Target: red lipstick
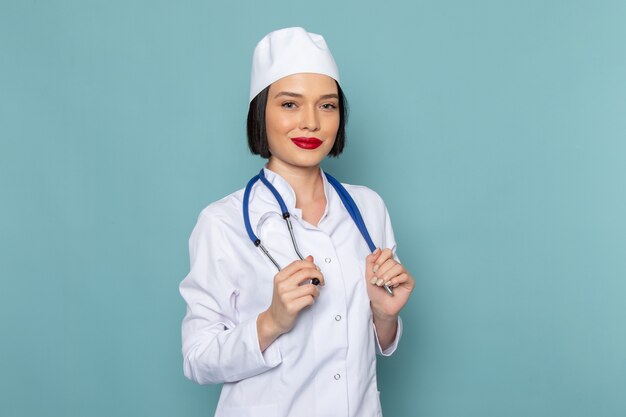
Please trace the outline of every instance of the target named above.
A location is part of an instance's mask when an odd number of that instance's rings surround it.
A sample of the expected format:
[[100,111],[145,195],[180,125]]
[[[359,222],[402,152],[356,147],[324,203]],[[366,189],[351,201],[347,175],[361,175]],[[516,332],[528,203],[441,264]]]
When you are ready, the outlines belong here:
[[296,138],[291,138],[292,142],[302,149],[315,149],[319,147],[323,142],[319,139],[314,137],[298,137]]

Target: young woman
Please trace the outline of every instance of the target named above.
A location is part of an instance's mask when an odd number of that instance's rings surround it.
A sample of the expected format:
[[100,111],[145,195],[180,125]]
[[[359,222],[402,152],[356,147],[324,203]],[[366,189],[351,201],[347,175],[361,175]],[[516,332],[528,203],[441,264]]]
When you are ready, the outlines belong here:
[[185,376],[199,384],[224,383],[215,416],[382,416],[376,378],[376,354],[392,355],[403,330],[399,314],[414,287],[414,281],[395,255],[396,244],[387,209],[378,194],[365,187],[339,183],[319,168],[324,157],[340,155],[345,141],[346,104],[340,87],[337,68],[323,38],[298,27],[271,32],[261,40],[254,51],[248,121],[248,140],[251,151],[269,160],[263,169],[246,187],[204,208],[189,240],[191,269],[179,288],[188,308],[181,327]]

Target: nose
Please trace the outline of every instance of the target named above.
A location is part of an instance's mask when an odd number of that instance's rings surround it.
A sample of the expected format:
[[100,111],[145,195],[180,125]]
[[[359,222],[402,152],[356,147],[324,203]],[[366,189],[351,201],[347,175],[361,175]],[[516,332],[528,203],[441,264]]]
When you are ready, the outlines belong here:
[[319,118],[315,106],[306,106],[301,113],[300,129],[305,130],[314,131],[319,130],[320,126],[319,125]]

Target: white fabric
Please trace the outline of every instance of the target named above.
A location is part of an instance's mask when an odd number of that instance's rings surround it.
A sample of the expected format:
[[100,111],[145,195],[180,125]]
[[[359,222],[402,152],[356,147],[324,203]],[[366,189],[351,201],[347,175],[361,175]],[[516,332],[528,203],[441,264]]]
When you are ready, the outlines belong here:
[[257,45],[253,54],[249,102],[253,100],[256,95],[272,83],[286,76],[298,73],[317,73],[327,75],[339,82],[339,74],[337,66],[323,37],[319,34],[311,33],[300,27],[295,27],[277,30],[266,35]]
[[[381,416],[376,377],[376,354],[392,355],[402,334],[402,323],[399,318],[396,339],[385,352],[381,352],[373,323],[365,279],[365,258],[370,251],[334,190],[323,175],[327,203],[326,210],[316,228],[301,219],[301,210],[295,208],[295,194],[285,179],[265,168],[265,175],[282,196],[291,214],[297,241],[303,255],[312,255],[324,274],[326,285],[320,288],[321,294],[314,305],[302,311],[291,331],[282,335],[262,353],[259,347],[256,325],[257,316],[271,305],[275,267],[259,249],[253,245],[246,233],[242,216],[242,189],[206,207],[200,215],[189,241],[191,269],[180,285],[180,293],[187,303],[187,312],[182,323],[182,347],[185,376],[199,384],[224,383],[215,417],[274,416],[320,417],[324,416],[366,417]],[[250,193],[250,217],[253,230],[282,267],[297,258],[276,199],[259,180]],[[396,245],[388,213],[380,195],[363,186],[345,185],[360,209],[374,243],[380,247],[389,247],[395,252]]]

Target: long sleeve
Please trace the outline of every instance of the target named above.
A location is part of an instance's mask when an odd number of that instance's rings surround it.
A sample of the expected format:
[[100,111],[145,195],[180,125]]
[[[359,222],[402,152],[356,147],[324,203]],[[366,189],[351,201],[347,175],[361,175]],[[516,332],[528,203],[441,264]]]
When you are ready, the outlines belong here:
[[265,372],[281,363],[281,355],[276,343],[272,344],[262,353],[259,346],[256,323],[257,316],[249,317],[240,322],[237,306],[237,299],[239,292],[232,274],[232,263],[238,261],[231,254],[238,253],[235,248],[231,247],[227,238],[227,227],[211,215],[203,211],[189,239],[190,271],[178,288],[187,305],[187,310],[182,322],[182,346],[184,375],[189,379],[200,384],[235,382]]
[[402,321],[400,316],[398,316],[397,325],[397,329],[395,338],[391,345],[384,350],[383,351],[379,341],[378,336],[376,329],[376,325],[372,324],[373,331],[374,331],[376,346],[376,353],[381,356],[391,356],[396,350],[398,346],[400,339],[402,335],[403,329]]

